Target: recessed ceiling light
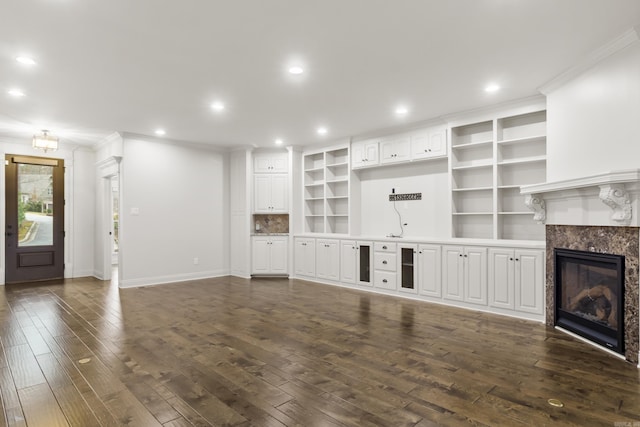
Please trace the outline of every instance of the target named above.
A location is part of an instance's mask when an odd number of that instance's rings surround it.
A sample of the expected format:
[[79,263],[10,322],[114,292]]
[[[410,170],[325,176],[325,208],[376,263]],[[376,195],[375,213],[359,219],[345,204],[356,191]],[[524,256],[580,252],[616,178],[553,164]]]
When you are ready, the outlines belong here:
[[7,93],[12,96],[17,98],[20,97],[24,97],[25,95],[25,93],[18,89],[12,89],[7,92]]
[[225,105],[221,102],[218,101],[211,103],[211,107],[214,111],[219,112],[223,111],[225,109]]
[[407,107],[405,106],[398,106],[395,110],[396,115],[403,116],[407,114],[408,114],[409,111]]
[[283,144],[283,140],[279,138],[275,140],[275,144],[277,145],[281,145]]
[[489,85],[485,87],[485,91],[489,93],[498,92],[496,91],[500,90],[500,86],[496,84],[489,84]]
[[14,59],[16,59],[16,61],[24,65],[28,65],[31,66],[36,65],[36,61],[32,58],[27,56],[18,56]]
[[328,129],[325,127],[320,127],[315,131],[320,135],[324,135],[328,133]]
[[158,129],[154,131],[157,136],[162,136],[166,135],[166,131],[163,129]]
[[297,65],[289,67],[288,72],[293,75],[299,75],[303,73],[304,73],[304,69],[300,66]]

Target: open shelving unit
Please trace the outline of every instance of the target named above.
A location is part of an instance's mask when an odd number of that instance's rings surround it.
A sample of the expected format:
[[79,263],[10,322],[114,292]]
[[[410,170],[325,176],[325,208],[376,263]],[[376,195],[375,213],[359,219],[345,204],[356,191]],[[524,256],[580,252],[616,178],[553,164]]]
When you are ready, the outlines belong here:
[[350,168],[348,147],[344,147],[303,155],[304,172],[304,196],[303,194],[305,219],[304,224],[305,232],[314,233],[349,234],[349,180]]
[[520,186],[544,182],[546,178],[546,112],[541,110],[464,125],[451,128],[451,155],[452,229],[453,237],[494,239],[531,240],[544,240],[544,226],[534,222],[524,203],[524,196],[520,195]]

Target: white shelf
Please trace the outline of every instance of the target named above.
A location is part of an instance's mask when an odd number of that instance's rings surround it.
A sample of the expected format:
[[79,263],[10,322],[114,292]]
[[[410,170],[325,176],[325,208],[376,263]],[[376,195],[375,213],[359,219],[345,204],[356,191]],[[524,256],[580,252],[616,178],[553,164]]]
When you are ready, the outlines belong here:
[[303,200],[307,201],[311,201],[324,200],[324,198],[322,197],[312,197],[310,198],[308,197]]
[[499,215],[525,215],[532,216],[533,214],[533,213],[529,211],[530,212],[521,211],[523,212],[498,212]]
[[468,170],[473,169],[490,168],[494,165],[493,164],[491,160],[487,160],[485,161],[479,162],[475,164],[462,164],[452,167],[452,170]]
[[496,188],[501,189],[518,189],[522,186],[518,185],[500,185]]
[[343,178],[345,179],[340,179],[326,180],[327,185],[328,184],[335,183],[339,183],[348,182],[348,178]]
[[451,190],[454,192],[469,192],[492,191],[494,187],[471,187],[469,188],[457,188]]
[[515,159],[505,160],[498,163],[498,165],[508,165],[521,164],[530,163],[545,162],[546,160],[546,156],[532,156],[534,157],[530,157]]
[[327,165],[327,168],[333,168],[342,167],[346,166],[347,168],[349,166],[348,162],[343,162],[339,163],[336,163]]
[[493,144],[493,140],[486,140],[488,141],[483,141],[468,143],[456,145],[452,145],[452,149],[455,150],[460,150],[471,149],[480,147],[485,146],[489,146]]
[[346,196],[327,196],[326,199],[329,200],[343,199],[347,199],[350,197]]
[[493,212],[455,212],[451,214],[455,216],[492,216],[493,214]]
[[308,183],[310,184],[305,184],[305,187],[313,187],[322,186],[324,185],[324,181],[318,181],[320,182]]
[[526,137],[497,141],[498,146],[499,145],[503,145],[524,144],[529,143],[546,139],[546,135],[540,135],[536,136]]

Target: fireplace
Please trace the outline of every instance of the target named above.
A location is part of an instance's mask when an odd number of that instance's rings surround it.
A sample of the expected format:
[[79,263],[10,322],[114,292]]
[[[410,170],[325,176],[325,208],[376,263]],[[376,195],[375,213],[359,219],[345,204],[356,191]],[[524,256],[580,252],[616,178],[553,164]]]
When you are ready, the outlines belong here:
[[624,354],[624,276],[625,272],[624,256],[555,248],[555,287],[556,293],[555,324],[620,354]]

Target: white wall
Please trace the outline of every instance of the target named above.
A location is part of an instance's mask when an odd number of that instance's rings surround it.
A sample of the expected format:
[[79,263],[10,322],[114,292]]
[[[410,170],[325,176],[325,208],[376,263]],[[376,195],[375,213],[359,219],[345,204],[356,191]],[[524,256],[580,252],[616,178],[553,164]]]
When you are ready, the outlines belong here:
[[[4,154],[12,154],[38,156],[65,159],[65,229],[66,233],[65,244],[65,269],[64,276],[68,278],[88,276],[93,274],[94,228],[95,197],[94,190],[94,168],[95,160],[94,153],[90,150],[61,144],[60,148],[57,152],[44,153],[32,148],[29,141],[19,141],[6,139],[0,141],[0,154],[4,160]],[[5,202],[4,198],[5,178],[5,164],[1,161],[0,172],[0,188],[2,188],[2,197],[0,201],[0,223],[4,229],[5,223]],[[0,285],[5,283],[5,238],[4,233],[0,233]]]
[[398,217],[389,198],[392,188],[396,188],[396,193],[422,193],[422,200],[416,201],[396,202],[396,206],[402,217],[403,222],[408,224],[404,229],[404,237],[451,237],[451,230],[449,185],[446,159],[440,159],[399,165],[359,170],[358,174],[360,179],[360,236],[381,236],[400,233],[400,229]]
[[[229,274],[229,155],[210,150],[161,141],[149,138],[125,136],[120,172],[121,183],[120,252],[119,274],[121,287],[137,286],[217,276]],[[198,258],[198,265],[194,264],[194,258]]]
[[547,95],[548,121],[547,154],[547,181],[553,181],[583,177],[611,171],[640,168],[640,42],[636,41],[631,45],[605,59],[567,83]]

